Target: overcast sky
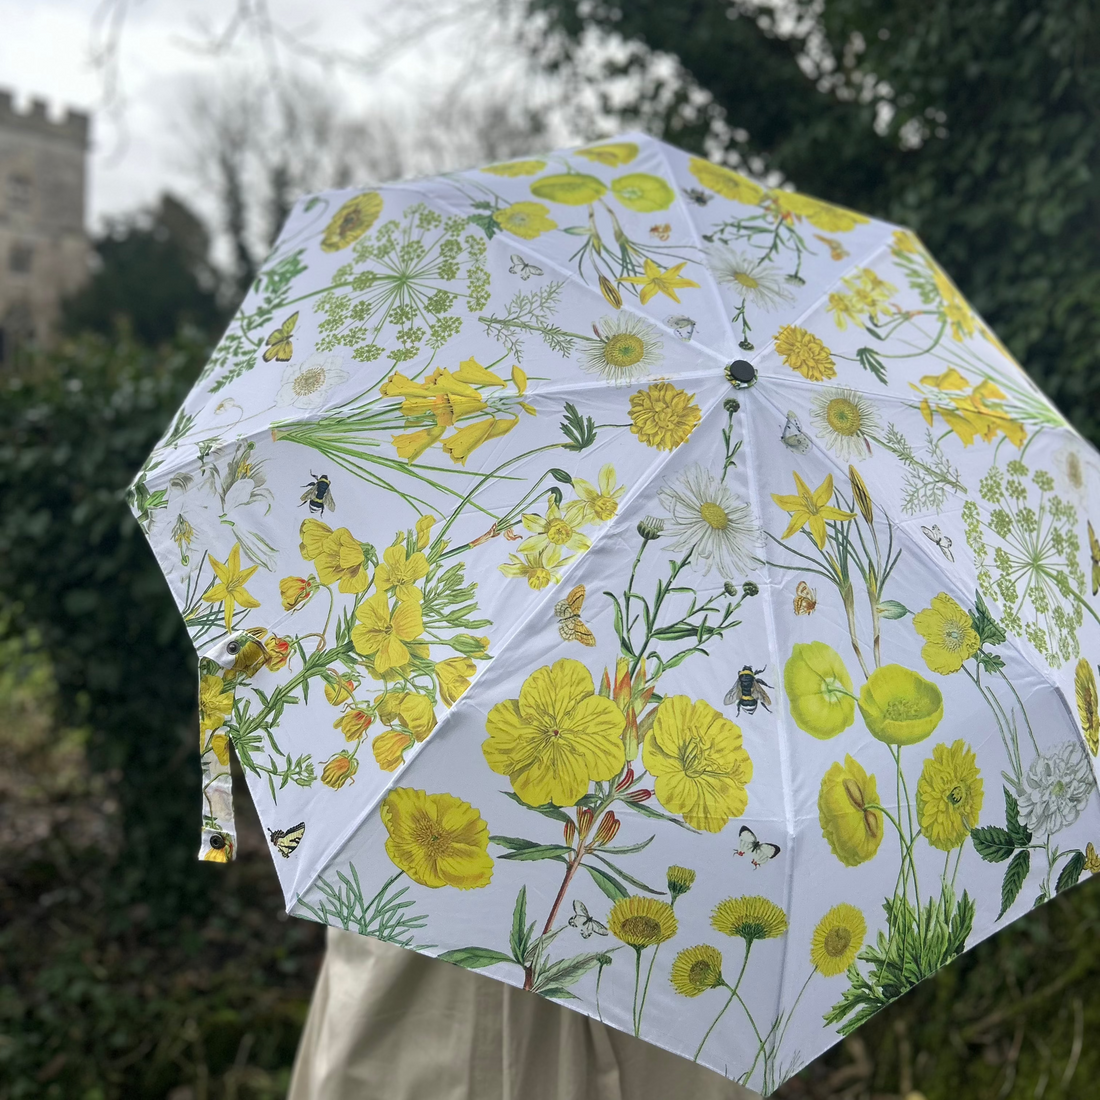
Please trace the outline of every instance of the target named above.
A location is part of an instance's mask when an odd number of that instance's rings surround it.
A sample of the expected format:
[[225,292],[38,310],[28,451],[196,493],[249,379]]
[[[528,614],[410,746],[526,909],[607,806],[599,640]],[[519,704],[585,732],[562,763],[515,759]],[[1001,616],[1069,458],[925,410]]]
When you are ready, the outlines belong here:
[[[0,0],[0,88],[11,90],[24,105],[33,96],[46,99],[54,112],[68,106],[93,113],[93,147],[90,154],[89,226],[96,227],[104,214],[129,210],[150,201],[169,187],[202,208],[207,205],[180,167],[179,103],[184,90],[197,79],[213,79],[231,67],[250,67],[261,73],[268,62],[258,41],[246,38],[229,56],[212,57],[195,47],[207,28],[222,29],[231,0],[130,0],[119,53],[118,120],[104,109],[104,75],[92,64],[94,19],[102,0]],[[476,14],[486,0],[421,0],[434,26],[370,75],[356,75],[340,68],[325,75],[353,108],[366,109],[383,102],[408,108],[460,75],[476,54],[480,74],[491,74],[521,62],[486,40],[484,18]],[[367,53],[379,45],[379,35],[401,29],[383,19],[414,18],[412,0],[268,0],[273,18],[303,40],[320,47]],[[321,70],[286,49],[279,63],[290,68],[301,65],[316,76]],[[443,18],[450,10],[474,7],[474,16],[444,26]]]

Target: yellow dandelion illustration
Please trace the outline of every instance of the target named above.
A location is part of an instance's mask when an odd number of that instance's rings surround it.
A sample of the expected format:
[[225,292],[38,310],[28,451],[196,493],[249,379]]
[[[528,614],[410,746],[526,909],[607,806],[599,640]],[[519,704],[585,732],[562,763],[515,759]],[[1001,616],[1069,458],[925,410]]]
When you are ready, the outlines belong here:
[[670,981],[676,992],[685,997],[696,997],[710,989],[725,985],[725,981],[722,974],[722,955],[717,949],[709,945],[697,945],[680,951],[673,962],[670,973]]
[[701,419],[700,409],[694,402],[694,394],[689,394],[667,382],[652,384],[647,390],[639,391],[630,398],[631,431],[646,445],[661,450],[673,450],[687,440]]
[[855,960],[866,935],[866,922],[861,910],[847,903],[840,903],[829,910],[816,925],[811,942],[811,961],[816,970],[825,976],[830,977],[844,973]]

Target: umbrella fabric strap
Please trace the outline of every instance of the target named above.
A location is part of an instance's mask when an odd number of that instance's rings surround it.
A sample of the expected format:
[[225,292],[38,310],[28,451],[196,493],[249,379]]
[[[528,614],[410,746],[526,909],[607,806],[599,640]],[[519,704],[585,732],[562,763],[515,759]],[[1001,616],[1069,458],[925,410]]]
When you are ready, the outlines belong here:
[[250,675],[252,665],[262,665],[267,655],[262,639],[256,636],[259,632],[232,634],[201,657],[199,664],[200,757],[202,770],[202,833],[199,860],[225,863],[235,858],[237,842],[233,802],[230,760],[231,738],[226,723],[234,712],[236,686],[240,677]]

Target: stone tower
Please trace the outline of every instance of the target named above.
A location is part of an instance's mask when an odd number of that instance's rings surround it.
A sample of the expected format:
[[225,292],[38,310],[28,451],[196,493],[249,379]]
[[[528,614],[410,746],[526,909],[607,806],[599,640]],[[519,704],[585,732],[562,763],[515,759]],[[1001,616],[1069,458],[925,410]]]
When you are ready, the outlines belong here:
[[0,364],[10,361],[16,346],[30,342],[48,344],[56,328],[61,300],[79,287],[88,275],[89,244],[84,227],[85,201],[85,162],[90,122],[86,115],[70,111],[59,122],[49,119],[45,102],[34,99],[28,113],[15,111],[10,93],[0,89]]

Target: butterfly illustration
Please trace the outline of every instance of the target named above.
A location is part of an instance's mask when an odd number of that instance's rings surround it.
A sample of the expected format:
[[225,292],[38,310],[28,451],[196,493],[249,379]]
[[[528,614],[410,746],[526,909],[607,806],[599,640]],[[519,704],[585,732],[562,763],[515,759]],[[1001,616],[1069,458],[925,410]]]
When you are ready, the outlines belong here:
[[817,594],[815,589],[811,589],[806,581],[799,581],[794,599],[794,614],[799,615],[811,615],[817,607]]
[[568,920],[568,924],[580,931],[582,938],[589,939],[593,934],[603,936],[609,935],[607,926],[591,917],[584,903],[575,899],[573,903],[574,915]]
[[281,362],[289,361],[293,354],[293,346],[291,338],[300,313],[296,311],[269,335],[266,342],[268,346],[263,355],[263,359],[266,363],[274,360]]
[[938,546],[948,561],[954,562],[954,556],[951,549],[952,541],[949,537],[943,535],[938,525],[934,525],[930,528],[922,525],[921,529],[924,535]]
[[780,846],[772,843],[760,841],[752,830],[746,826],[742,826],[739,833],[739,837],[735,852],[737,856],[750,856],[754,868],[758,868],[780,854],[781,850]]
[[295,851],[303,837],[306,823],[302,822],[286,830],[269,830],[270,841],[284,858],[288,858]]
[[835,261],[839,261],[849,256],[850,254],[839,241],[833,238],[826,237],[819,234],[814,234],[815,238],[828,247],[830,251],[830,258]]
[[793,411],[788,411],[786,421],[781,436],[781,441],[789,448],[799,454],[806,454],[812,446],[812,441],[803,431],[797,416]]
[[510,258],[512,262],[509,271],[512,274],[518,274],[523,281],[527,280],[532,276],[542,276],[544,273],[543,269],[533,264],[526,262],[519,254],[512,254]]
[[649,234],[663,242],[667,242],[671,235],[671,225],[667,223],[662,224],[656,224],[650,227]]
[[673,330],[678,337],[685,341],[691,341],[696,325],[696,321],[692,318],[685,315],[675,314],[667,317],[666,322]]
[[712,200],[714,196],[698,188],[684,188],[683,192],[686,198],[692,203],[701,207],[705,206]]
[[1088,520],[1088,532],[1090,552],[1092,567],[1091,573],[1092,579],[1092,595],[1095,596],[1100,590],[1100,541],[1098,541],[1092,523]]
[[596,640],[591,630],[580,618],[586,595],[585,585],[578,585],[571,590],[566,598],[555,603],[555,613],[558,619],[558,628],[563,641],[577,641],[586,646],[591,647],[596,645]]

